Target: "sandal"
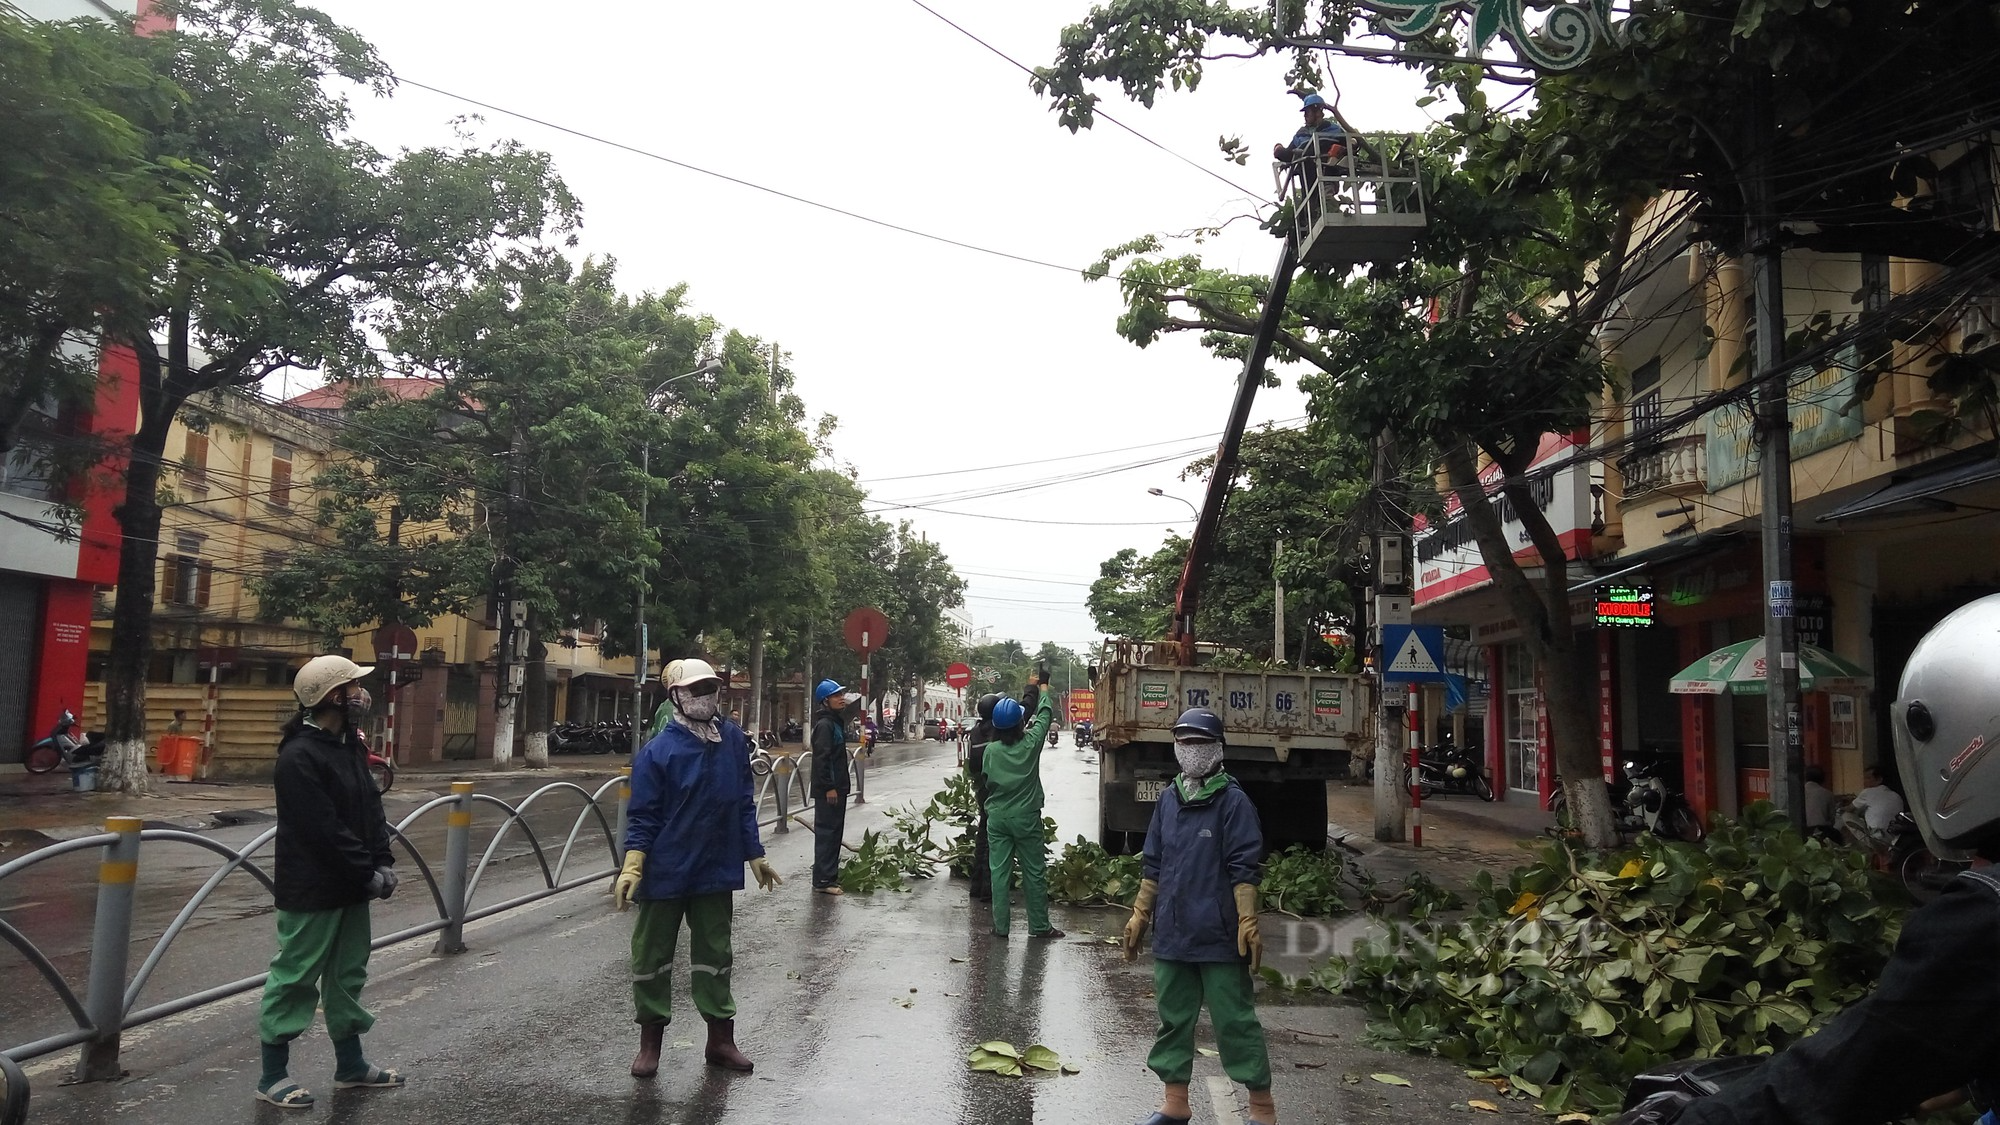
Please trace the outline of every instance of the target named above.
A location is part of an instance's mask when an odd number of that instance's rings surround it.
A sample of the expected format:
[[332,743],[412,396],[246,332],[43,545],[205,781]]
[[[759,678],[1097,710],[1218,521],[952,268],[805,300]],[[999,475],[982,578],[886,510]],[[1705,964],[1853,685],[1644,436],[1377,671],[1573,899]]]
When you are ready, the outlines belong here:
[[405,1085],[405,1078],[396,1071],[369,1065],[365,1071],[356,1077],[344,1078],[336,1075],[335,1085],[336,1089],[365,1088],[399,1088]]
[[844,890],[839,885],[832,885],[828,886],[815,888],[816,892],[828,895],[839,896],[844,894]]
[[257,1089],[254,1095],[256,1099],[284,1109],[310,1109],[314,1104],[316,1099],[308,1091],[293,1081],[286,1079],[276,1083],[268,1089]]

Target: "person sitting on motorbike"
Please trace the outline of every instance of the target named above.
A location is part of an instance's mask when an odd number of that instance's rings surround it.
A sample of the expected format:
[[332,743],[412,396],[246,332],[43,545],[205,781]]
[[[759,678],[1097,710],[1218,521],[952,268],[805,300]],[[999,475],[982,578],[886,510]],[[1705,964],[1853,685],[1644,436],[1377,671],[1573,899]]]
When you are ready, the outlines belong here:
[[1973,862],[1935,900],[1910,914],[1874,992],[1714,1096],[1699,1098],[1680,1093],[1657,1093],[1618,1119],[1621,1125],[1870,1125],[1910,1115],[1922,1103],[1947,1099],[1962,1090],[2000,1090],[2000,939],[2000,879],[1989,869],[2000,857],[2000,767],[1988,760],[2000,742],[2000,660],[1992,643],[2000,634],[2000,595],[1990,595],[1956,610],[1925,635],[1910,658],[1889,715],[1896,755],[1918,828],[1932,852],[1943,859]]

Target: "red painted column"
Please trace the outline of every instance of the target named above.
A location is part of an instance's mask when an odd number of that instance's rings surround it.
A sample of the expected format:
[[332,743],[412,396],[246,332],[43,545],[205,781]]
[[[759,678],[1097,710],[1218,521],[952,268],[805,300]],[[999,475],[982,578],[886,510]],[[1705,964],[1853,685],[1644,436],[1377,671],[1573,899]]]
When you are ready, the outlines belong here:
[[[1713,750],[1710,726],[1712,704],[1710,697],[1699,695],[1683,695],[1681,699],[1682,716],[1684,777],[1687,798],[1694,812],[1705,822],[1715,810],[1718,798],[1715,781],[1716,764],[1712,759]],[[1701,639],[1703,630],[1698,623],[1679,627],[1680,659],[1684,666],[1702,657],[1707,651]]]
[[43,584],[45,593],[37,655],[35,692],[30,711],[30,744],[47,734],[65,709],[82,719],[92,608],[92,588],[91,584],[52,578]]
[[1606,782],[1615,781],[1615,763],[1617,750],[1616,727],[1617,706],[1614,658],[1614,639],[1608,630],[1601,629],[1597,632],[1599,697],[1599,735],[1603,777]]

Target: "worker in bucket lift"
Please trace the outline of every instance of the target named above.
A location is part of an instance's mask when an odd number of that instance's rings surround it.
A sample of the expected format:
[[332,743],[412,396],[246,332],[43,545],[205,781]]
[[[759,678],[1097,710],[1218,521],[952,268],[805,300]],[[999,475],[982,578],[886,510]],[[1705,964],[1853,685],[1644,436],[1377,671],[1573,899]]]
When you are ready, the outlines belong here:
[[1348,135],[1334,117],[1331,106],[1317,93],[1302,93],[1295,91],[1301,97],[1304,122],[1289,143],[1274,145],[1273,159],[1285,165],[1300,165],[1308,178],[1317,173],[1316,162],[1309,159],[1317,147],[1324,162],[1330,164],[1345,156]]

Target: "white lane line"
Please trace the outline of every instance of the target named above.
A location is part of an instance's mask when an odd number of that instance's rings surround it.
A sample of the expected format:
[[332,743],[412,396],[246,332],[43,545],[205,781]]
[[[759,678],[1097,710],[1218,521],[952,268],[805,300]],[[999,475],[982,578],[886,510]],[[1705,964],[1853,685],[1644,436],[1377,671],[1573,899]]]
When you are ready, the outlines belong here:
[[1204,1080],[1213,1105],[1217,1125],[1244,1125],[1237,1112],[1233,1084],[1227,1077],[1209,1077]]

